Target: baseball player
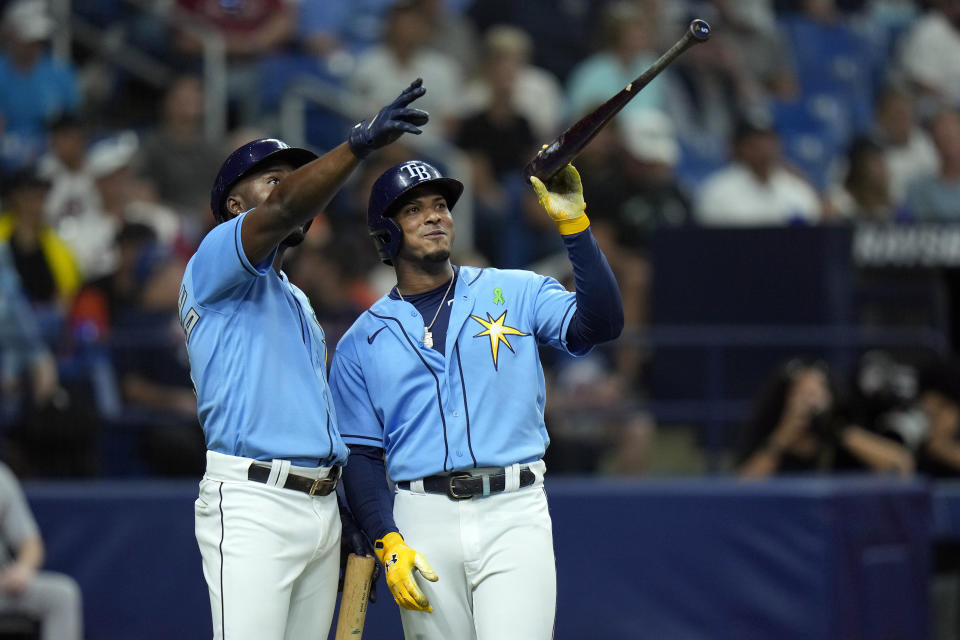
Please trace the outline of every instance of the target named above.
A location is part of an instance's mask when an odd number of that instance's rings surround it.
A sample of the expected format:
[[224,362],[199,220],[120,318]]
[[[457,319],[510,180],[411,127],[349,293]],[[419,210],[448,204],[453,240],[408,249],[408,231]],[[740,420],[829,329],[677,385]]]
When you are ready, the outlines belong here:
[[[590,230],[578,173],[570,164],[548,185],[532,178],[540,202],[558,225],[573,265],[577,293],[568,292],[556,280],[529,271],[488,269],[452,265],[449,258],[454,236],[452,210],[464,187],[426,162],[409,161],[390,168],[375,181],[369,202],[368,225],[382,262],[394,265],[398,285],[359,317],[338,344],[329,379],[343,439],[352,450],[343,485],[349,504],[372,541],[401,614],[406,639],[548,639],[553,632],[556,586],[551,524],[543,483],[545,467],[542,458],[549,441],[543,420],[545,384],[537,347],[547,345],[581,356],[595,344],[618,337],[623,325],[622,303],[617,283]],[[393,496],[385,477],[396,483]]]
[[337,589],[341,522],[334,490],[348,451],[339,434],[325,375],[327,354],[324,333],[305,295],[289,282],[281,267],[285,249],[300,243],[313,218],[329,201],[364,156],[408,133],[418,134],[428,119],[426,112],[407,106],[425,92],[418,79],[373,118],[354,126],[347,141],[321,157],[275,139],[259,139],[239,147],[224,161],[211,191],[211,208],[217,221],[187,265],[179,295],[179,313],[186,340],[207,449],[207,465],[195,506],[195,529],[211,600],[215,640],[325,638],[331,622]]

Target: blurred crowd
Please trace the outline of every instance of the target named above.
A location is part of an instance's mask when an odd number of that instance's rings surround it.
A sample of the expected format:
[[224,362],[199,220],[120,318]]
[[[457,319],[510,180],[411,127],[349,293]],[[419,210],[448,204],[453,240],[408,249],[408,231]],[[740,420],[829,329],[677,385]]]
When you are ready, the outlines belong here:
[[[177,311],[177,289],[186,261],[212,224],[208,189],[227,152],[256,136],[282,135],[284,97],[311,81],[330,100],[306,113],[300,144],[322,151],[346,137],[347,128],[420,76],[428,90],[420,105],[432,114],[424,135],[387,148],[368,160],[317,221],[285,271],[309,297],[334,347],[337,338],[360,312],[394,283],[371,247],[364,223],[370,184],[387,166],[420,155],[448,168],[452,153],[462,156],[473,223],[454,262],[528,268],[570,279],[561,243],[519,172],[540,146],[629,83],[680,37],[694,16],[713,26],[711,41],[692,48],[638,94],[577,159],[594,231],[622,285],[629,336],[639,336],[649,319],[650,239],[661,228],[940,223],[960,221],[960,0],[327,0],[95,0],[49,3],[45,0],[0,0],[0,284],[2,457],[21,475],[201,474],[203,445]],[[876,364],[889,354],[873,352],[845,382],[820,362],[793,360],[771,375],[770,388],[762,390],[729,467],[750,476],[797,470],[865,468],[888,472],[960,475],[960,388],[950,353],[935,362]],[[551,358],[548,363],[551,470],[644,474],[658,429],[645,405],[643,348],[627,340],[582,359]],[[216,33],[225,57],[226,133],[210,139],[209,36]],[[895,390],[868,387],[870,367],[911,380]],[[78,35],[55,52],[67,31]]]

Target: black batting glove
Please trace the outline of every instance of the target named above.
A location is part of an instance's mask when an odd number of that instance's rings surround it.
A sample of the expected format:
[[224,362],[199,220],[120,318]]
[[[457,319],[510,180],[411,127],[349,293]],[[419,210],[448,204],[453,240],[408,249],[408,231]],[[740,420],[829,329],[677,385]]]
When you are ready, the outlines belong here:
[[[338,493],[337,497],[342,527],[340,549],[340,572],[338,582],[338,592],[342,592],[348,556],[352,553],[361,556],[374,556],[372,545],[362,531],[355,519]],[[377,582],[382,571],[381,564],[375,561],[369,596],[369,602],[376,602],[377,595],[376,590]]]
[[423,95],[426,91],[422,84],[422,79],[418,78],[393,101],[382,109],[372,119],[359,122],[351,129],[348,139],[348,144],[356,157],[363,159],[373,151],[395,141],[404,133],[418,135],[422,133],[419,128],[428,122],[429,114],[424,110],[407,108],[409,104]]

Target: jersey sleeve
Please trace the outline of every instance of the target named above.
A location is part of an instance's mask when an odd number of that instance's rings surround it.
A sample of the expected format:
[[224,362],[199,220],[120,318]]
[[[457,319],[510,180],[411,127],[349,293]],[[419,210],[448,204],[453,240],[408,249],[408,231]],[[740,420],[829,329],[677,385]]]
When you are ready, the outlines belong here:
[[535,297],[534,306],[534,324],[538,343],[551,346],[569,352],[566,342],[566,333],[576,308],[576,297],[574,293],[566,290],[556,279],[546,276],[538,276],[536,281],[532,285],[532,293]]
[[193,289],[195,297],[200,304],[206,304],[219,298],[226,292],[252,279],[268,273],[276,255],[277,247],[258,265],[251,264],[242,248],[241,235],[242,225],[249,211],[213,228],[202,241],[191,263]]
[[362,370],[356,357],[356,350],[347,335],[338,344],[332,362],[329,377],[329,385],[336,409],[338,426],[342,438],[346,444],[356,444],[384,448],[382,423],[373,407]]

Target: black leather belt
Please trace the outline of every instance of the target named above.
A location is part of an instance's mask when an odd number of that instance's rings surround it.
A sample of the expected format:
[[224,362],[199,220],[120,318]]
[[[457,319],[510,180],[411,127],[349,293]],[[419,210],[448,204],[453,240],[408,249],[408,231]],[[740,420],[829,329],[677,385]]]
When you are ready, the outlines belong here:
[[[327,477],[317,479],[293,474],[289,474],[282,488],[303,492],[313,496],[325,496],[335,490],[341,471],[340,466],[332,466]],[[251,463],[248,472],[248,479],[255,482],[266,483],[270,475],[271,467],[256,463]]]
[[[444,475],[436,475],[423,478],[423,488],[426,493],[447,495],[451,500],[462,500],[484,495],[483,481],[485,477],[489,479],[489,485],[488,490],[490,494],[504,491],[506,484],[506,475],[504,471],[494,473],[474,476],[467,473],[455,473]],[[526,487],[532,485],[535,481],[536,477],[533,471],[528,468],[522,467],[519,474],[519,487]],[[399,489],[410,490],[411,481],[401,481],[396,484]]]

